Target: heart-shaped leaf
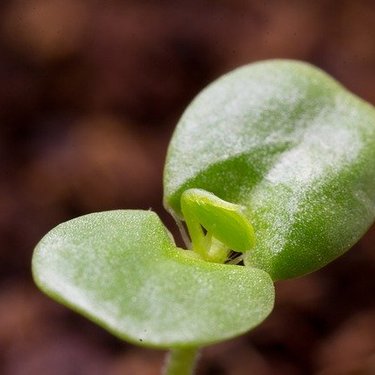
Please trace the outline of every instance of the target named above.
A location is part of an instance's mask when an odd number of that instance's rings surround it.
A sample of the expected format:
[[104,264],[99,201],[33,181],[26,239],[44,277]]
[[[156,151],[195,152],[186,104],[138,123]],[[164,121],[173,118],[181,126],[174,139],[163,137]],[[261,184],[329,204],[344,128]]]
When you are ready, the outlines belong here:
[[274,294],[273,284],[268,274],[258,269],[211,263],[187,256],[188,251],[177,248],[157,215],[149,211],[120,210],[86,215],[59,225],[44,237],[38,245],[33,255],[33,275],[38,286],[51,297],[81,313],[121,338],[139,344],[164,348],[198,346],[220,341],[244,333],[264,320],[273,308]]
[[180,198],[183,192],[191,188],[202,188],[229,202],[245,206],[255,232],[256,246],[246,254],[245,263],[264,269],[275,279],[298,276],[320,268],[350,248],[364,233],[375,219],[375,109],[350,93],[325,73],[307,64],[293,61],[274,60],[250,65],[239,69],[219,79],[202,92],[187,109],[177,127],[169,148],[164,178],[165,193],[164,198],[165,206],[176,216],[181,216]]

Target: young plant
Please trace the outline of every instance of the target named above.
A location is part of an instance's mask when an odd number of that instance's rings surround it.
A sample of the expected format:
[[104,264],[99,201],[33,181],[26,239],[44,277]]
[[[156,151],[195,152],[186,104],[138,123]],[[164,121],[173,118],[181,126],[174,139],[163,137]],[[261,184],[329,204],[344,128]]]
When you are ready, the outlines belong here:
[[183,234],[188,249],[178,248],[157,215],[151,211],[123,210],[89,214],[59,225],[44,237],[35,250],[33,258],[33,274],[36,283],[46,294],[89,318],[120,338],[136,344],[171,350],[164,374],[191,374],[199,348],[241,335],[261,323],[272,311],[274,300],[273,281],[301,276],[322,267],[349,249],[367,230],[375,219],[375,109],[349,92],[323,72],[305,63],[283,60],[274,60],[249,65],[236,70],[219,79],[199,94],[182,116],[169,146],[164,177],[164,201],[166,209],[174,216]]

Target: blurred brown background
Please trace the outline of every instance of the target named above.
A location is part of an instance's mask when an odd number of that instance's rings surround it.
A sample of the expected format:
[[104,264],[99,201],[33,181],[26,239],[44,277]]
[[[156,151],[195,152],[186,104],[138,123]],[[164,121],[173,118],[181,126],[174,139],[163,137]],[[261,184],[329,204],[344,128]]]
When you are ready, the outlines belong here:
[[[363,98],[375,104],[375,1],[257,1],[235,0],[188,1],[42,0],[1,0],[0,5],[0,354],[0,374],[11,375],[97,375],[149,375],[158,374],[164,353],[130,346],[113,338],[103,330],[46,298],[34,287],[30,273],[30,261],[33,248],[43,234],[60,222],[85,213],[116,208],[154,208],[172,230],[176,232],[171,220],[162,208],[162,170],[167,144],[177,120],[188,103],[206,84],[228,70],[253,61],[277,57],[302,59],[321,67]],[[249,335],[206,349],[198,371],[200,375],[245,374],[274,375],[313,374],[329,375],[352,374],[375,374],[375,229],[371,230],[352,251],[321,271],[300,279],[277,283],[277,308],[268,320]]]

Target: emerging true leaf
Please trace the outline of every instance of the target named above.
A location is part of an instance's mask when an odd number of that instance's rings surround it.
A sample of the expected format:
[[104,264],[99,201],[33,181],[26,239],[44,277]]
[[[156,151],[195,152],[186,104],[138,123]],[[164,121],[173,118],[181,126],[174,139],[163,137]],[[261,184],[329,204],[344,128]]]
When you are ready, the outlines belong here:
[[207,230],[209,238],[214,237],[223,243],[228,248],[240,252],[244,252],[250,250],[255,244],[254,232],[249,220],[243,212],[243,207],[225,201],[206,191],[199,189],[189,189],[184,192],[181,197],[181,209],[188,227],[190,235],[192,236],[193,244],[197,243],[198,246],[205,247],[205,243],[200,244],[207,238],[202,236],[201,225]]

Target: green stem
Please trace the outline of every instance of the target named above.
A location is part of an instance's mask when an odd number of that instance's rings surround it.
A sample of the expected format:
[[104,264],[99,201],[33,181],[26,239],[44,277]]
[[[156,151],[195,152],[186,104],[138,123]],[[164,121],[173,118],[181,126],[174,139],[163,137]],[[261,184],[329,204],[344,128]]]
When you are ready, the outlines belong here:
[[165,365],[163,375],[191,375],[194,373],[195,367],[199,354],[199,348],[185,348],[181,349],[171,349],[167,356]]
[[203,258],[205,258],[207,250],[206,242],[207,242],[201,225],[197,219],[195,214],[194,207],[189,199],[183,194],[181,198],[181,209],[191,240],[192,249],[197,253]]

